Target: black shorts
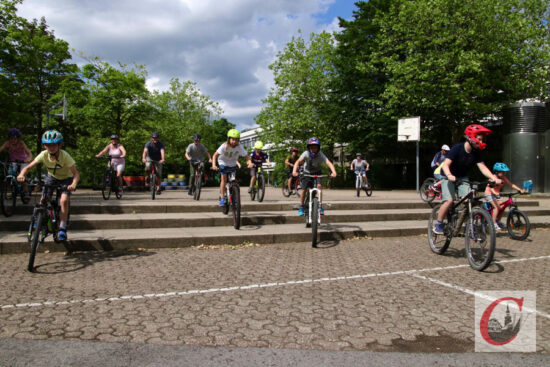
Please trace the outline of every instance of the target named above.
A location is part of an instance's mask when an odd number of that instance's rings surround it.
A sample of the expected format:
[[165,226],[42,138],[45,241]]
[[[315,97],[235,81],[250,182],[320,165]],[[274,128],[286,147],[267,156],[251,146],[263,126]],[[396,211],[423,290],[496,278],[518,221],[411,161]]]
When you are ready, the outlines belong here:
[[[70,196],[71,192],[67,190],[67,187],[72,184],[73,180],[73,177],[60,180],[48,174],[45,179],[44,181],[44,185],[45,187],[50,186],[59,186],[61,194],[65,193]],[[50,192],[51,195],[54,192]]]
[[[317,178],[302,176],[301,179],[301,187],[305,189],[309,188],[307,187],[312,187],[316,188],[317,185],[321,185],[322,183],[322,178],[319,177]],[[323,173],[321,172],[315,172],[305,173],[304,171],[304,174],[313,175],[320,175]]]

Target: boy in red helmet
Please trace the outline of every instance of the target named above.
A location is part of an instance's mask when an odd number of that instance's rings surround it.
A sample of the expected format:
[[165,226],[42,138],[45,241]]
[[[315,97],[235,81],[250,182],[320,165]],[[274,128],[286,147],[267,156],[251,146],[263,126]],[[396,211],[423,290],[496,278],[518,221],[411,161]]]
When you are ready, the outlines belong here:
[[[502,181],[488,169],[481,156],[481,151],[486,148],[485,138],[493,132],[479,124],[471,124],[465,130],[465,134],[466,142],[454,145],[447,154],[442,166],[442,173],[444,174],[441,181],[442,195],[443,203],[438,213],[438,217],[433,229],[434,233],[440,235],[444,234],[444,225],[443,221],[452,205],[456,197],[456,181],[468,180],[468,172],[475,163],[483,175],[489,179],[495,181],[498,185]],[[464,183],[459,183],[458,192],[459,197],[465,196],[468,192],[468,184]]]

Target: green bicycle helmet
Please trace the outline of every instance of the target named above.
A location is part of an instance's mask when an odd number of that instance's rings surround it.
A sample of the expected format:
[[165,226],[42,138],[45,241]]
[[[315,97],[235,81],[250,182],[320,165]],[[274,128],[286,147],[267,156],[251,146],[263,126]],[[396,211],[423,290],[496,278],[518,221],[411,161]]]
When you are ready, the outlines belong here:
[[256,141],[254,145],[254,148],[257,150],[261,150],[264,146],[264,144],[260,141]]
[[63,136],[59,131],[55,130],[47,130],[42,136],[42,143],[45,144],[53,144],[58,143],[63,144]]
[[235,138],[240,139],[240,132],[236,129],[230,129],[227,134],[227,137],[230,138]]
[[504,163],[500,162],[496,162],[493,167],[493,171],[497,171],[506,172],[510,171],[509,167]]

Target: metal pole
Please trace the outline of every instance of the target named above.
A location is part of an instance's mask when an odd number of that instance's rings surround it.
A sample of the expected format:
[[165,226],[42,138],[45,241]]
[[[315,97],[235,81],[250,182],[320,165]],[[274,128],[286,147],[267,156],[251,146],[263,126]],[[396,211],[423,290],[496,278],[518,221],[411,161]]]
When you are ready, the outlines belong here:
[[419,140],[417,140],[416,145],[416,192],[419,193]]

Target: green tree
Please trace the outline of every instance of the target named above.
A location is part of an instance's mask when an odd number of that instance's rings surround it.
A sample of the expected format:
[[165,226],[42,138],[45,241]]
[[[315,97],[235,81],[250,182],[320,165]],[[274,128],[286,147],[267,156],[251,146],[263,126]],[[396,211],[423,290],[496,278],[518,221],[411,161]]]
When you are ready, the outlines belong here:
[[305,142],[308,137],[316,136],[329,145],[334,142],[334,130],[338,125],[332,119],[336,107],[330,104],[331,82],[336,77],[334,64],[335,50],[335,40],[333,35],[326,31],[319,34],[311,34],[309,41],[305,41],[301,36],[295,37],[288,43],[283,51],[278,53],[276,61],[268,67],[273,71],[275,85],[271,90],[267,98],[263,100],[264,107],[256,118],[256,122],[263,128],[264,139],[278,145],[287,147]]
[[43,119],[49,107],[58,101],[54,99],[67,81],[76,78],[78,67],[74,64],[68,62],[71,58],[67,42],[55,37],[54,32],[50,30],[44,18],[30,22],[16,16],[14,12],[16,6],[20,1],[4,1],[1,4],[2,25],[0,31],[4,37],[2,43],[2,62],[0,66],[2,73],[2,86],[10,107],[7,115],[11,124],[20,126],[23,131],[30,132],[34,125],[37,149],[41,150],[40,136],[43,130]]

